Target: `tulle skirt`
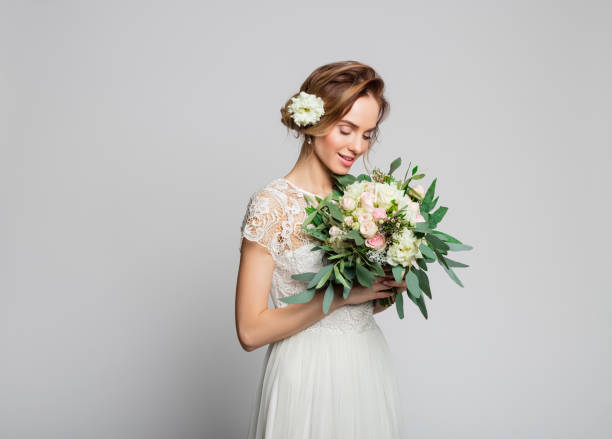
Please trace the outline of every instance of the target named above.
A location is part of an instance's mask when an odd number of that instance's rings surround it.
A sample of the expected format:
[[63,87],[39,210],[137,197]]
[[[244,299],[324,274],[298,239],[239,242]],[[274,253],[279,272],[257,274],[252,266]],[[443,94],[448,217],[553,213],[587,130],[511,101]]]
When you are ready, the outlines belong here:
[[253,402],[247,439],[405,439],[405,428],[395,366],[385,337],[375,322],[365,330],[341,332],[320,328],[306,330],[274,343],[268,345],[254,403]]

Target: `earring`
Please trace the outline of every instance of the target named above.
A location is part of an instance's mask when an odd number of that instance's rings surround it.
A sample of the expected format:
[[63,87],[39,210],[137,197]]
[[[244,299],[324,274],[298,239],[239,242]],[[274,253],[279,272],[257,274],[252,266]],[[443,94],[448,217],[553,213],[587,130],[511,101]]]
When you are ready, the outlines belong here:
[[308,137],[307,143],[310,144],[312,143],[311,137]]

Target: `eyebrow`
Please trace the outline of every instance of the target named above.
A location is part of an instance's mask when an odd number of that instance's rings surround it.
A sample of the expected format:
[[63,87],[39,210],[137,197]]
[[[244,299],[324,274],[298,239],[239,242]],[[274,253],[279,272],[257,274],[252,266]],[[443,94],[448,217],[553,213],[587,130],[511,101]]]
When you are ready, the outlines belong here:
[[[356,124],[346,119],[342,119],[340,122],[348,123],[348,124],[355,128],[359,128],[360,127]],[[376,128],[376,126],[375,126],[371,128],[366,130],[366,131],[370,131]]]

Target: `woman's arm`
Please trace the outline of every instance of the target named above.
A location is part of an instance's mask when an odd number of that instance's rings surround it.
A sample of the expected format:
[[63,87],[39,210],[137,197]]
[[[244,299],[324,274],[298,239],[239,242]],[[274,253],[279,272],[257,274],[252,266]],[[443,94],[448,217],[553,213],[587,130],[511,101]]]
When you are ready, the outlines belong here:
[[[281,308],[268,309],[268,299],[274,266],[274,262],[269,252],[263,246],[244,238],[242,242],[240,264],[238,273],[235,308],[237,334],[242,348],[249,352],[260,347],[292,335],[310,326],[327,315],[323,313],[322,308],[323,294],[316,293],[311,301],[300,304],[290,304]],[[330,307],[329,313],[343,305],[344,301],[339,288],[335,288],[335,294]]]

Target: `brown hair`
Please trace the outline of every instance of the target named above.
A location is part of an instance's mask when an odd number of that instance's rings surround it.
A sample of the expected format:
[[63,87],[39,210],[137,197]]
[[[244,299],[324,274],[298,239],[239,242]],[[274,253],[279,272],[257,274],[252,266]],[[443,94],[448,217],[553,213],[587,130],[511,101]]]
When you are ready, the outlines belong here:
[[[371,147],[365,152],[367,157],[372,145],[378,139],[379,124],[387,116],[389,109],[389,104],[384,95],[384,82],[373,68],[360,62],[350,60],[326,64],[317,68],[308,76],[299,89],[285,104],[281,109],[281,121],[288,129],[296,131],[296,138],[304,135],[299,160],[311,153],[313,146],[306,141],[312,136],[322,135],[348,112],[359,97],[369,94],[378,102],[380,108],[376,126],[372,133]],[[324,101],[325,113],[315,125],[301,126],[295,124],[288,110],[292,98],[298,95],[302,91],[319,96]]]

